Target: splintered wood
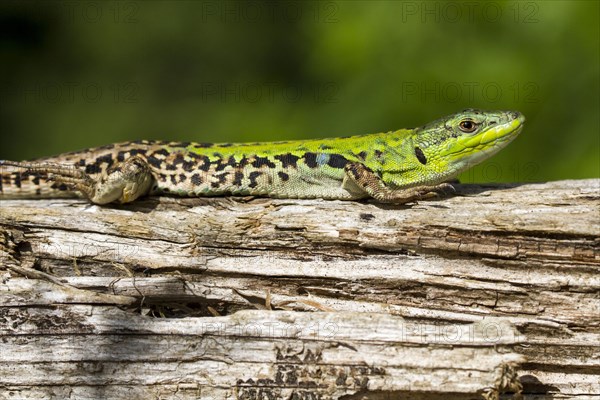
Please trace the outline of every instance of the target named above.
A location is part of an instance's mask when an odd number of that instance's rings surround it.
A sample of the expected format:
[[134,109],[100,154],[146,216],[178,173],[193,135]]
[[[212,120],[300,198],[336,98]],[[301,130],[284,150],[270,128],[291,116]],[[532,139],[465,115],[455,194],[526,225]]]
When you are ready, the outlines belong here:
[[456,196],[405,206],[336,201],[213,198],[205,199],[150,198],[128,205],[99,207],[80,200],[13,200],[0,202],[0,399],[70,398],[287,399],[493,399],[506,396],[542,399],[600,397],[600,179],[516,185],[458,185]]

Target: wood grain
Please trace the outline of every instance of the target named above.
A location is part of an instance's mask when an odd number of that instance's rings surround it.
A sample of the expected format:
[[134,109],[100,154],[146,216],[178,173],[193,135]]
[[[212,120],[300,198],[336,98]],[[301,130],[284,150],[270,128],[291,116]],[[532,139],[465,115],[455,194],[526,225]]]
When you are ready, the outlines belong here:
[[[79,200],[3,200],[0,208],[0,398],[241,398],[368,398],[496,398],[501,391],[515,391],[522,384],[525,399],[600,397],[600,179],[513,185],[457,185],[457,196],[405,206],[335,201],[215,198],[205,199],[149,198],[131,205],[98,207]],[[266,328],[284,326],[281,331]]]

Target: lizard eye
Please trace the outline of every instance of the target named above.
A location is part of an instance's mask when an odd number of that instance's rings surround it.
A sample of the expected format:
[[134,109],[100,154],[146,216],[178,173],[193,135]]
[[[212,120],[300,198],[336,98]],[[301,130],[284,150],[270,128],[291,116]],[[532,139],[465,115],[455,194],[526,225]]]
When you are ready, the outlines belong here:
[[474,132],[477,128],[477,124],[473,121],[469,119],[464,119],[466,120],[462,120],[459,124],[459,129],[464,132],[469,133]]

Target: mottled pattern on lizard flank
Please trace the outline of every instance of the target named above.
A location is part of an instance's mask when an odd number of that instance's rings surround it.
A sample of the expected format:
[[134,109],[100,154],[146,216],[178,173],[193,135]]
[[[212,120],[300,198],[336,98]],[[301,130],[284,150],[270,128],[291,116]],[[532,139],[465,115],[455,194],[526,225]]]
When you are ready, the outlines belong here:
[[285,198],[316,198],[349,200],[370,197],[383,201],[403,203],[429,197],[448,186],[441,183],[455,177],[458,173],[492,155],[513,139],[521,130],[525,118],[515,112],[467,110],[438,120],[420,128],[342,138],[261,143],[201,143],[150,141],[144,140],[109,145],[21,163],[4,161],[0,173],[0,198],[37,197],[58,197],[73,194],[73,189],[82,193],[93,202],[101,204],[113,201],[129,202],[143,195],[171,194],[181,196],[251,195]]

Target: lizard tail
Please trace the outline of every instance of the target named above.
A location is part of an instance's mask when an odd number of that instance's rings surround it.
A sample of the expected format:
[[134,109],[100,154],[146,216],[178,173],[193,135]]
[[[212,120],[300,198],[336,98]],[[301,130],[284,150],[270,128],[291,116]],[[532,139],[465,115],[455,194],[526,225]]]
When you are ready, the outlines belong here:
[[67,185],[56,183],[46,174],[18,167],[18,163],[4,160],[0,160],[0,200],[17,199],[48,198],[67,198],[80,197],[77,193],[70,190]]

